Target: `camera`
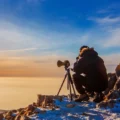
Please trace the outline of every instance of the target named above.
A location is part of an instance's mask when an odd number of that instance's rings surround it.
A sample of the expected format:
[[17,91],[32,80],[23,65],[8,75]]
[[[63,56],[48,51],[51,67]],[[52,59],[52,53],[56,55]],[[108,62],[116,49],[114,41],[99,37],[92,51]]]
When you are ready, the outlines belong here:
[[59,60],[57,61],[57,65],[58,67],[65,66],[67,69],[70,65],[70,62],[67,60],[66,60],[63,62]]

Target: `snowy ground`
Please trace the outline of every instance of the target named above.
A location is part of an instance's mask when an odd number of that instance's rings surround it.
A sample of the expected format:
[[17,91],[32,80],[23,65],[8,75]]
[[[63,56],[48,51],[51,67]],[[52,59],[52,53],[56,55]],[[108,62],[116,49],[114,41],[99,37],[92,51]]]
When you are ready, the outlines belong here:
[[[96,104],[92,102],[81,102],[83,103],[70,102],[67,98],[63,98],[65,99],[61,102],[59,100],[55,100],[55,104],[60,107],[54,110],[50,110],[41,108],[37,108],[36,110],[37,112],[38,110],[38,114],[34,114],[28,117],[32,118],[30,119],[32,120],[120,120],[120,104],[117,104],[117,107],[116,107],[112,109],[107,108],[107,109],[96,108]],[[42,110],[44,110],[47,112],[39,113],[39,111],[41,111]]]

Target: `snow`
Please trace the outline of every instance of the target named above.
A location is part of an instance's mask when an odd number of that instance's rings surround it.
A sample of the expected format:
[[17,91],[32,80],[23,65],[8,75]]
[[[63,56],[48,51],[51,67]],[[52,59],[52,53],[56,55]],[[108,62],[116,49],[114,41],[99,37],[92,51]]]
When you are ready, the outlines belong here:
[[114,120],[112,119],[116,120],[120,120],[120,104],[119,102],[115,104],[114,108],[110,109],[111,108],[104,109],[106,108],[96,108],[96,104],[92,102],[82,102],[80,103],[71,101],[67,98],[64,98],[62,102],[61,102],[58,100],[56,100],[54,101],[56,106],[58,106],[60,107],[54,110],[52,110],[45,108],[39,108],[39,107],[35,110],[39,112],[39,111],[43,111],[44,109],[44,112],[36,114],[34,114],[28,117],[32,118],[30,119],[32,120]]
[[120,113],[120,99],[119,97],[116,101],[115,105],[114,106],[111,110],[113,112]]

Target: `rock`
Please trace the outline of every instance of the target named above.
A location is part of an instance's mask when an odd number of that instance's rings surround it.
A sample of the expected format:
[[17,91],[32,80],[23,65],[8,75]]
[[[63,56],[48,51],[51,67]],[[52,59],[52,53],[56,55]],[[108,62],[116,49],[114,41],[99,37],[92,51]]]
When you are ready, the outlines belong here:
[[23,115],[28,116],[34,114],[34,112],[32,111],[25,111]]
[[107,97],[109,99],[116,99],[120,97],[120,92],[116,90],[115,90],[111,92],[110,92]]
[[38,108],[36,108],[33,113],[34,114],[35,113],[36,114],[40,113],[41,114],[45,114],[46,112],[46,110],[41,110]]
[[25,111],[23,109],[21,112],[20,111],[18,115],[24,115]]
[[55,106],[56,109],[60,109],[60,106]]
[[47,104],[46,95],[44,99],[44,100],[41,105],[42,108],[45,108]]
[[69,108],[74,108],[75,106],[75,104],[67,104],[66,107]]
[[16,113],[18,111],[16,110],[10,110],[14,113]]
[[110,89],[108,88],[106,88],[105,92],[104,90],[104,95],[107,95],[109,93]]
[[53,107],[52,110],[53,111],[56,109]]
[[55,96],[54,99],[56,99],[60,101],[61,103],[63,100],[63,96]]
[[42,110],[38,113],[43,114],[47,113],[46,112],[46,110]]
[[20,120],[32,120],[30,118],[24,115],[25,116],[22,116]]
[[15,117],[17,116],[17,113],[13,113],[12,116]]
[[41,106],[43,101],[44,101],[45,97],[45,95],[38,94],[37,105],[40,106]]
[[105,108],[110,107],[108,108],[113,108],[116,102],[116,100],[113,100],[111,99],[107,101],[103,101],[96,106],[100,108]]
[[15,118],[15,120],[21,120],[21,116],[19,115],[18,114]]
[[20,108],[16,111],[20,112],[24,110],[24,108]]
[[27,111],[34,111],[35,109],[36,108],[32,105],[29,105],[26,110]]
[[10,116],[8,115],[4,117],[5,119],[6,120],[14,120],[15,118],[15,116]]
[[115,104],[115,102],[116,101],[110,100],[107,105],[109,108],[113,108]]
[[37,107],[37,103],[33,102],[32,106],[33,105],[35,107]]
[[90,113],[83,112],[82,115],[86,116],[90,116]]
[[115,91],[116,90],[120,89],[120,79],[119,77],[114,87]]
[[38,108],[37,107],[34,111],[34,113],[40,113],[41,110]]
[[12,111],[9,111],[5,114],[8,116],[12,116]]
[[32,105],[30,105],[27,107],[21,110],[20,111],[18,115],[22,116],[23,115],[27,115],[25,116],[32,115],[34,111],[36,108],[36,107],[31,104]]
[[97,107],[102,108],[106,108],[108,104],[107,100],[106,102],[103,101],[99,103],[98,102]]
[[54,99],[59,99],[57,100],[62,101],[63,96],[59,96],[47,95],[38,95],[37,104],[38,106],[42,106],[43,108],[47,106],[53,106],[54,104]]
[[14,120],[15,116],[13,116],[13,112],[12,111],[8,111],[8,112],[4,114],[4,118],[7,120]]
[[2,120],[4,118],[3,114],[0,114],[0,120]]
[[108,73],[108,87],[105,91],[104,93],[106,96],[109,92],[109,91],[113,89],[117,80],[117,78],[115,74],[116,73]]
[[[40,100],[37,101],[40,106],[44,108],[48,107],[46,106],[52,107],[50,106],[54,106],[54,100],[56,97],[57,96],[49,95],[44,96],[40,95],[38,99]],[[44,99],[44,100],[43,101],[43,99]]]

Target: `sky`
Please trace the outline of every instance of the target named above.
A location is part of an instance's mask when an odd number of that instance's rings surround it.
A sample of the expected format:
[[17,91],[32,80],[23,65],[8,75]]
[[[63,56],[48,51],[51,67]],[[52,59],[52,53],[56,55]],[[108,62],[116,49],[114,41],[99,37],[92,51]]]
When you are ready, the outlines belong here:
[[63,61],[67,59],[73,64],[76,57],[79,53],[79,48],[83,45],[88,45],[89,47],[93,47],[98,52],[99,56],[103,58],[108,72],[114,72],[116,65],[120,63],[120,9],[120,0],[0,0],[0,76],[7,76],[5,77],[13,76],[17,76],[26,77],[24,76],[36,77],[40,76],[45,77],[59,77],[64,75],[64,68],[58,68],[56,64],[58,59]]

